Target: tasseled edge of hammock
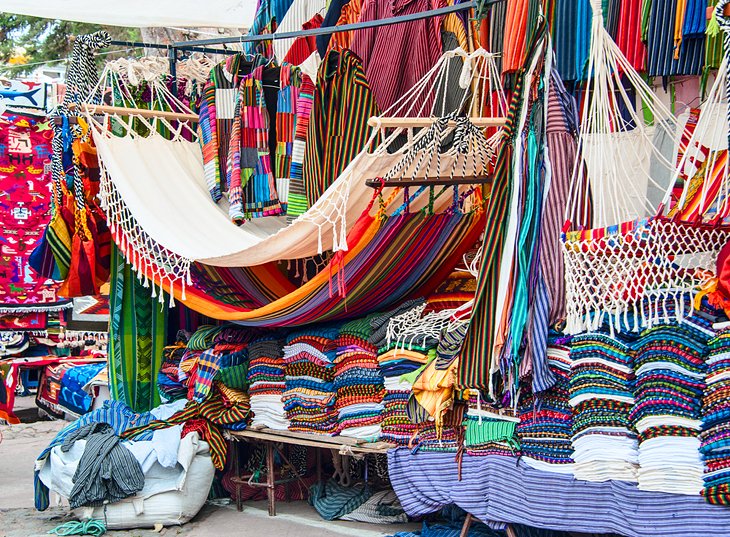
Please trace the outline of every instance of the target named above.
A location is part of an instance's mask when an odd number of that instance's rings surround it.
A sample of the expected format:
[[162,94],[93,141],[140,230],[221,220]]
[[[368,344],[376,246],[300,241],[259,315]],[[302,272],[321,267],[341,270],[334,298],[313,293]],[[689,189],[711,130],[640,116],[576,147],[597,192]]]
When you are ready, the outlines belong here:
[[36,304],[25,306],[10,307],[6,306],[0,306],[0,314],[27,313],[33,313],[54,312],[72,308],[74,303],[70,301],[69,302],[48,304],[49,305],[40,304]]
[[137,222],[111,180],[102,159],[99,159],[100,175],[100,189],[99,193],[100,205],[105,214],[109,228],[115,243],[142,283],[144,287],[151,287],[151,297],[158,297],[160,304],[164,302],[163,284],[169,285],[170,307],[174,306],[174,289],[176,284],[180,286],[182,301],[186,299],[185,292],[186,286],[193,284],[190,273],[191,260],[176,254],[164,248],[151,238]]
[[429,339],[439,341],[444,331],[450,331],[455,324],[469,323],[470,315],[464,316],[466,304],[455,308],[432,312],[422,315],[429,304],[424,303],[390,319],[386,331],[386,346],[394,345],[396,349],[411,350],[414,346],[423,348]]

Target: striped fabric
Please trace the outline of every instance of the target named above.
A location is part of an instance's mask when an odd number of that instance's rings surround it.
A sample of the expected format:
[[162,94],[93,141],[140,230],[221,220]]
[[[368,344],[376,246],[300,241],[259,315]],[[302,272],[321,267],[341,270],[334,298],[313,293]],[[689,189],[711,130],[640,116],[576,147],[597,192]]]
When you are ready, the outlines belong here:
[[554,71],[551,78],[546,127],[546,143],[551,174],[550,185],[544,205],[541,224],[540,262],[545,284],[548,290],[550,303],[549,323],[553,324],[565,318],[564,260],[560,247],[559,237],[564,223],[568,192],[573,170],[577,145],[576,135],[578,123],[577,106],[574,99],[566,90],[558,74]]
[[289,187],[287,202],[287,220],[290,224],[296,217],[306,212],[308,205],[303,178],[303,165],[310,120],[314,98],[315,86],[310,77],[305,74],[301,74],[301,82],[296,103],[296,113],[294,135],[291,152],[291,163]]
[[[251,35],[260,35],[272,33],[281,22],[290,8],[293,0],[259,0],[255,16],[248,33]],[[256,53],[257,51],[261,52],[259,47],[256,42],[245,42],[244,49],[248,55]]]
[[109,381],[112,399],[124,401],[134,411],[147,411],[159,405],[160,401],[157,385],[158,372],[162,362],[165,343],[168,308],[166,299],[161,304],[157,298],[151,296],[151,288],[143,286],[116,246],[112,245],[110,301],[109,347],[108,351],[109,371]]
[[325,57],[318,73],[303,165],[303,178],[308,207],[311,207],[364,147],[370,131],[367,122],[370,117],[378,114],[378,110],[360,61],[350,50],[330,51]]
[[230,134],[234,123],[237,92],[241,76],[250,73],[254,66],[267,63],[263,57],[258,55],[251,61],[246,60],[243,55],[237,54],[228,58],[212,69],[208,80],[204,86],[201,95],[198,128],[198,133],[203,155],[204,171],[206,184],[214,201],[219,202],[226,187],[221,181],[227,177],[227,166]]
[[[342,6],[339,18],[336,24],[338,26],[356,23],[360,21],[362,5],[363,0],[351,0]],[[352,42],[355,34],[355,31],[345,31],[332,34],[328,44],[327,50],[332,49],[338,50],[350,48]]]
[[724,535],[730,521],[730,512],[726,507],[707,505],[701,497],[642,491],[632,484],[618,481],[592,483],[576,480],[572,476],[533,469],[512,457],[498,456],[475,457],[464,454],[460,466],[451,453],[412,453],[405,448],[388,451],[388,469],[391,482],[404,510],[411,516],[421,516],[440,510],[443,506],[453,503],[492,527],[500,527],[505,523],[586,534],[614,533],[628,537],[702,537],[709,535]]
[[[512,185],[512,159],[513,149],[511,141],[514,126],[521,103],[519,98],[514,98],[508,112],[504,129],[505,139],[496,162],[494,176],[500,179],[493,182],[486,209],[487,221],[495,224],[486,227],[482,246],[484,255],[477,281],[477,288],[470,325],[463,347],[457,377],[457,385],[462,388],[472,387],[487,390],[490,383],[490,369],[493,358],[492,346],[499,321],[496,317],[496,302],[501,264],[501,254],[504,246]],[[522,89],[522,73],[519,73],[515,84],[514,95],[520,96]]]
[[270,216],[276,216],[282,213],[282,208],[277,194],[269,147],[270,119],[265,100],[263,84],[263,67],[258,67],[250,74],[242,77],[238,92],[234,114],[234,120],[229,140],[229,149],[226,168],[226,177],[229,190],[229,215],[232,221],[239,223],[249,219]]
[[700,75],[702,68],[702,64],[705,54],[705,36],[683,39],[678,49],[678,54],[675,58],[675,51],[674,32],[668,30],[675,28],[677,9],[680,1],[684,4],[684,0],[652,0],[649,12],[647,40],[648,57],[647,74],[651,76]]
[[[351,49],[362,61],[366,76],[380,110],[386,111],[420,80],[440,58],[442,53],[440,17],[429,18],[397,24],[359,30],[352,39]],[[409,0],[402,2],[394,2],[390,0],[370,0],[364,3],[360,17],[360,22],[365,22],[422,12],[433,8],[431,0]],[[430,110],[430,103],[426,101],[424,110]]]
[[620,16],[615,41],[634,69],[640,72],[644,70],[646,61],[646,45],[641,39],[641,20],[642,0],[621,0]]
[[[340,24],[339,20],[342,14],[343,7],[349,3],[349,0],[331,0],[328,5],[327,11],[323,18],[322,27],[332,27]],[[320,57],[324,57],[328,49],[331,38],[334,34],[326,34],[322,35],[316,36],[316,45]]]
[[[294,0],[285,15],[276,28],[275,34],[280,33],[284,33],[301,30],[304,25],[317,14],[321,12],[327,7],[327,0]],[[291,48],[296,38],[274,39],[273,46],[275,58],[282,62]]]
[[248,405],[228,404],[220,397],[216,396],[202,403],[190,401],[185,409],[175,414],[167,420],[154,420],[145,425],[138,426],[127,430],[120,435],[124,439],[140,439],[140,435],[146,435],[153,431],[195,420],[203,420],[202,438],[208,442],[210,447],[211,459],[216,469],[221,470],[225,467],[227,444],[219,427],[247,421],[249,413]]
[[[283,63],[289,63],[295,65],[300,65],[312,54],[317,51],[315,36],[301,36],[295,39],[286,55],[283,59]],[[322,27],[323,18],[318,12],[308,21],[303,24],[301,30],[309,30]]]
[[292,160],[297,124],[297,111],[299,104],[299,87],[301,83],[298,70],[286,62],[280,69],[280,88],[277,99],[277,108],[275,130],[277,141],[274,162],[274,175],[276,179],[276,188],[283,212],[287,212],[292,170]]

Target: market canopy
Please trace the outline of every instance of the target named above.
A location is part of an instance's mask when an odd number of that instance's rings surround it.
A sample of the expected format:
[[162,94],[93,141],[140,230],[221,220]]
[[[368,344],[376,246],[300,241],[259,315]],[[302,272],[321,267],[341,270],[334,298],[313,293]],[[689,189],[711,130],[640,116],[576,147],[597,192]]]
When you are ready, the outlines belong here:
[[187,0],[160,0],[153,2],[142,0],[124,0],[120,2],[100,2],[92,0],[3,0],[0,11],[14,14],[116,26],[145,27],[168,27],[172,26],[185,27],[241,28],[250,26],[255,14],[256,2],[249,0],[208,0],[203,10],[198,2]]

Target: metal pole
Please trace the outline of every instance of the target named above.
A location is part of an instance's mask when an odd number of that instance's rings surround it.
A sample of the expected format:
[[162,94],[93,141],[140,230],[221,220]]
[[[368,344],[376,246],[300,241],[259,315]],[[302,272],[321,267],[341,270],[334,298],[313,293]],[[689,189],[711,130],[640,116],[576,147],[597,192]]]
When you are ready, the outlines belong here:
[[[312,29],[261,35],[247,35],[236,37],[224,37],[173,43],[175,47],[186,46],[212,45],[217,44],[253,42],[322,35],[384,26],[454,13],[476,7],[476,2],[472,0],[464,3],[411,14],[364,22]],[[487,0],[486,5],[498,3],[505,0]]]

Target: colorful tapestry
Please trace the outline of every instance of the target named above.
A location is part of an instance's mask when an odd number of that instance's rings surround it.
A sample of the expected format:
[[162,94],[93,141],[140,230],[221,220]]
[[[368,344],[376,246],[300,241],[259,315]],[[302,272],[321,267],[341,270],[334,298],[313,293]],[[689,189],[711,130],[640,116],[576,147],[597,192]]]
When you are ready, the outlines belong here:
[[112,268],[110,296],[109,300],[111,313],[109,330],[110,334],[108,355],[110,387],[113,399],[123,401],[131,408],[139,412],[147,411],[159,405],[160,399],[157,384],[157,374],[161,366],[165,341],[167,321],[167,301],[159,302],[157,297],[152,295],[151,287],[145,287],[139,280],[116,247],[112,249]]
[[32,269],[29,262],[30,255],[43,236],[43,230],[49,219],[51,195],[50,155],[53,133],[47,120],[43,117],[21,114],[7,114],[0,119],[0,225],[3,230],[0,240],[0,312],[21,311],[41,311],[61,309],[71,304],[57,297],[58,284],[37,275]]
[[46,330],[48,321],[47,316],[47,312],[28,312],[23,313],[0,315],[0,331]]

